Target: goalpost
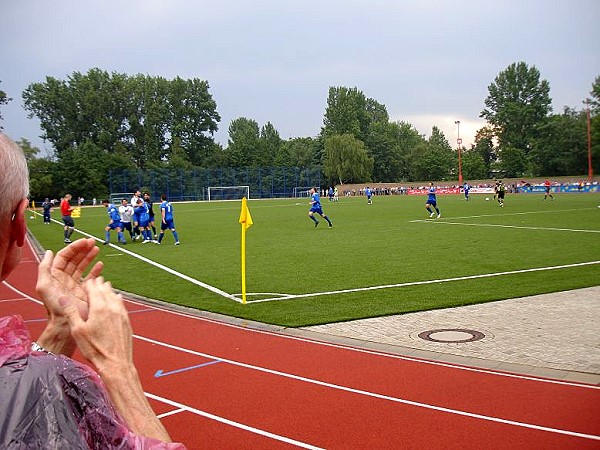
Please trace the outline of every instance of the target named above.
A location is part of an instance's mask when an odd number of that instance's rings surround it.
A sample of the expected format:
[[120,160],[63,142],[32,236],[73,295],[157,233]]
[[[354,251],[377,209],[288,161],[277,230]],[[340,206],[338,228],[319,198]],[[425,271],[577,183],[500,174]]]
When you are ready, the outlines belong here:
[[121,204],[121,199],[125,199],[129,202],[133,196],[134,194],[135,193],[130,193],[124,192],[122,193],[111,193],[109,199],[110,203],[115,204]]
[[294,187],[293,190],[293,198],[306,198],[310,197],[310,193],[309,192],[312,187]]
[[227,200],[239,200],[245,197],[248,199],[250,198],[249,186],[208,186],[208,201]]

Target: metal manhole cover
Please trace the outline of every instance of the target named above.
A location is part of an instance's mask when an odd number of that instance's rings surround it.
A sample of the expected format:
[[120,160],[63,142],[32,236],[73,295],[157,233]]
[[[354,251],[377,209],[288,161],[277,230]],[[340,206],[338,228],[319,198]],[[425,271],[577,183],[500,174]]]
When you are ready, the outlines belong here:
[[419,338],[432,342],[445,343],[464,343],[477,341],[482,339],[486,336],[478,331],[466,329],[459,329],[440,329],[425,331],[418,334]]

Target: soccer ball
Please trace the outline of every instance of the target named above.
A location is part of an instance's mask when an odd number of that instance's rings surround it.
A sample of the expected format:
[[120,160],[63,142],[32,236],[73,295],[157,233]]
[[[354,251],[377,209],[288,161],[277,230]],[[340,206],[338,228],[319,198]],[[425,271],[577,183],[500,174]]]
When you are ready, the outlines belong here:
[[490,200],[489,197],[486,197],[485,200],[488,201]]
[[35,217],[33,215],[29,217],[32,221]]

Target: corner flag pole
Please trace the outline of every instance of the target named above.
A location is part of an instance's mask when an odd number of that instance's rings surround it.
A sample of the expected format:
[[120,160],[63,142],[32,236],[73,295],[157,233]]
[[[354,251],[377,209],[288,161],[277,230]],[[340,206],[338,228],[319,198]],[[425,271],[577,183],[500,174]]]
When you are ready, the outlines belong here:
[[246,231],[253,223],[251,215],[247,205],[247,201],[246,197],[243,197],[242,200],[239,222],[241,225],[241,271],[242,293],[242,304],[246,304]]

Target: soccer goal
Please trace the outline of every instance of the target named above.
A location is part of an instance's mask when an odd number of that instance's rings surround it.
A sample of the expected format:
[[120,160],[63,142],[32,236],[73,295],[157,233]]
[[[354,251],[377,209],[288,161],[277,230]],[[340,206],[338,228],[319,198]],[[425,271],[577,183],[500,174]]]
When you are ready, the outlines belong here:
[[249,186],[209,186],[208,189],[208,201],[229,200],[239,200],[245,197],[248,199],[250,198]]
[[129,202],[132,197],[133,197],[134,193],[129,193],[125,192],[123,193],[111,193],[109,199],[109,201],[113,204],[121,204],[122,199],[126,199]]
[[306,198],[310,197],[310,189],[312,189],[312,187],[294,187],[293,190],[293,197],[296,198]]

